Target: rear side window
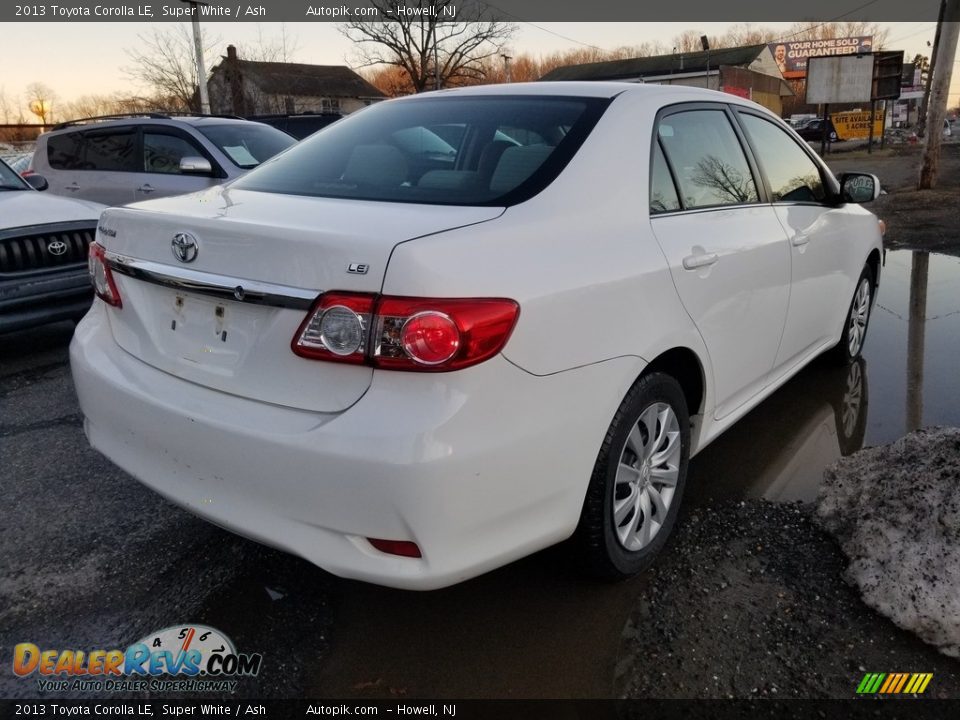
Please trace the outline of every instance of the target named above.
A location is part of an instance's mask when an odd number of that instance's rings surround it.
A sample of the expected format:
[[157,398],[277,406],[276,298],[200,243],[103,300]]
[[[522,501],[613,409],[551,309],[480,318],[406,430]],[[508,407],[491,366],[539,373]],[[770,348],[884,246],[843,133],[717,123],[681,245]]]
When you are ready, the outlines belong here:
[[674,171],[685,208],[713,207],[759,202],[758,190],[745,155],[729,119],[723,109],[711,110],[692,110],[675,113],[663,118],[658,127],[659,139]]
[[756,152],[757,159],[770,184],[771,198],[773,202],[820,202],[825,199],[826,193],[819,168],[814,162],[786,132],[769,121],[750,114],[741,113],[739,117]]
[[53,169],[133,172],[138,171],[140,166],[137,156],[137,140],[135,128],[120,128],[115,130],[102,130],[68,133],[51,137],[48,141],[48,161]]
[[680,209],[679,198],[668,167],[659,143],[655,141],[652,160],[650,184],[650,212],[653,214],[671,211]]
[[455,98],[449,96],[390,102],[373,106],[309,138],[280,157],[238,180],[232,187],[276,193],[395,202],[458,205],[510,205],[528,199],[552,182],[568,163],[597,122],[609,102],[608,98],[494,96]]
[[47,156],[49,167],[60,170],[72,170],[79,169],[84,157],[84,139],[81,132],[70,132],[49,136],[47,143]]

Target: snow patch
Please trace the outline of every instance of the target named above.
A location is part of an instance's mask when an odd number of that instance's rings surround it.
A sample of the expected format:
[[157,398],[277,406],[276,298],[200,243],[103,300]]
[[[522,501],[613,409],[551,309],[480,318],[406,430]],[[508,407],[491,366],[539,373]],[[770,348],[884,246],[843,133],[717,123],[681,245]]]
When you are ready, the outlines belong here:
[[866,449],[840,460],[826,469],[818,500],[817,516],[822,526],[836,538],[849,561],[845,578],[859,588],[865,603],[949,656],[960,657],[960,428],[928,428],[914,432],[887,446]]

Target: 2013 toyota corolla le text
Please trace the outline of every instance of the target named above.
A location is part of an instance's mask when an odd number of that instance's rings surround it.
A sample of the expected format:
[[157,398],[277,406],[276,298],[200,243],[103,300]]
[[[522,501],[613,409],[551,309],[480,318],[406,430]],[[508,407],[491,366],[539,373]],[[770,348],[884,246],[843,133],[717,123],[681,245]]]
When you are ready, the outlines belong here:
[[404,588],[432,589],[465,580],[567,538],[595,572],[614,579],[642,571],[666,542],[683,494],[688,459],[815,357],[827,351],[847,363],[860,353],[880,273],[881,228],[876,217],[858,205],[879,195],[879,181],[866,173],[835,177],[796,134],[770,112],[738,97],[692,88],[611,83],[537,83],[452,90],[385,102],[346,118],[222,188],[104,211],[89,262],[98,299],[75,333],[70,355],[88,438],[94,447],[146,485],[193,512],[248,537],[293,552],[338,575]]

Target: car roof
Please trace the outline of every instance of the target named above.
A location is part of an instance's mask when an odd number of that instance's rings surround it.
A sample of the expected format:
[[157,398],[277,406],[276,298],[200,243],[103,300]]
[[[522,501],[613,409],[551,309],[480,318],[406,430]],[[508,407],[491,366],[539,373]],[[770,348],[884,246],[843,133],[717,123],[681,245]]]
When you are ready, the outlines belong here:
[[184,126],[200,127],[229,124],[241,125],[262,123],[231,116],[204,116],[178,115],[164,116],[157,114],[155,115],[106,116],[102,118],[89,118],[81,120],[67,121],[56,126],[47,134],[84,129],[137,125]]
[[398,101],[406,102],[433,97],[472,97],[517,95],[522,96],[552,96],[602,98],[612,98],[624,94],[642,95],[661,105],[683,102],[721,102],[755,108],[763,108],[755,102],[730,94],[702,88],[688,86],[614,81],[546,81],[538,82],[481,85],[435,91],[399,98]]

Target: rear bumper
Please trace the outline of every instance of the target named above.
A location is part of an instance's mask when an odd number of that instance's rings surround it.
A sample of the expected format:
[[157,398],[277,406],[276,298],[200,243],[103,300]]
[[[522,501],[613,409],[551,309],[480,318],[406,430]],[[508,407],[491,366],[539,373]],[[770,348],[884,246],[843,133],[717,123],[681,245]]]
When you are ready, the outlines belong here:
[[[438,375],[376,371],[368,392],[345,412],[326,414],[297,410],[245,399],[198,386],[152,368],[120,349],[111,336],[106,308],[100,301],[76,329],[71,348],[72,369],[90,444],[149,487],[196,514],[253,539],[292,552],[337,575],[408,589],[433,589],[465,580],[566,538],[574,531],[596,455],[613,413],[638,371],[638,359],[624,358],[546,377],[531,376],[499,357],[464,371]],[[420,559],[401,558],[376,551],[365,538],[414,541],[424,554]]]
[[26,275],[13,279],[7,278],[0,280],[0,332],[6,332],[62,320],[79,318],[89,309],[93,293],[86,267],[82,266],[75,269],[46,274],[42,273]]

